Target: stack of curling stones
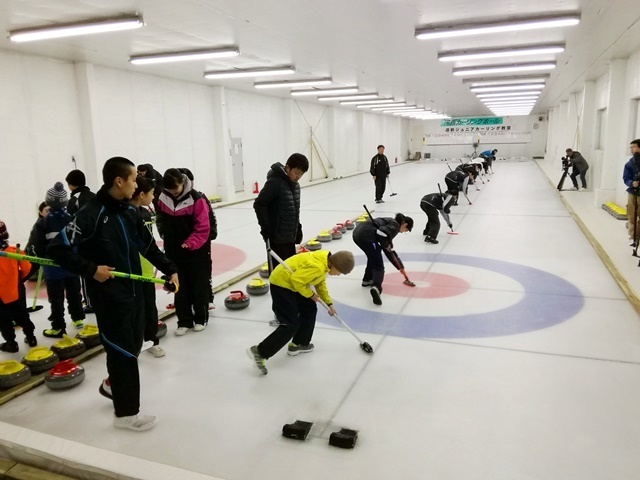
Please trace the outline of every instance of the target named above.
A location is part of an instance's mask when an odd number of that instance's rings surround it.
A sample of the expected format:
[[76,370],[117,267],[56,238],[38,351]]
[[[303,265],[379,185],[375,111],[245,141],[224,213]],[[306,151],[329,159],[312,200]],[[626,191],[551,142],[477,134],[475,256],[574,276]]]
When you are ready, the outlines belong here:
[[260,277],[265,278],[269,278],[269,268],[268,263],[265,262],[260,268],[259,273]]
[[338,227],[335,227],[331,232],[332,239],[336,240],[337,239],[341,239],[343,235],[341,231]]
[[78,339],[74,339],[69,337],[65,334],[62,339],[56,342],[51,346],[51,350],[58,355],[61,360],[72,358],[82,353],[86,350],[86,346],[82,340]]
[[167,326],[164,322],[159,320],[158,323],[158,330],[156,336],[158,338],[160,338],[166,335],[167,331]]
[[360,215],[356,220],[356,222],[357,224],[366,222],[367,221],[367,217],[363,215]]
[[28,367],[32,374],[38,374],[51,369],[59,360],[58,355],[45,346],[38,346],[31,349],[22,360],[22,364]]
[[85,344],[86,348],[93,348],[101,343],[99,331],[97,325],[86,324],[79,332],[75,337],[79,339]]
[[73,359],[67,359],[57,363],[45,376],[44,379],[45,385],[52,390],[60,390],[73,387],[79,384],[84,380],[85,376],[84,368],[74,362]]
[[342,223],[337,223],[335,228],[338,228],[342,234],[344,234],[348,231],[347,230],[346,226]]
[[252,280],[247,284],[246,288],[248,293],[252,295],[263,295],[269,292],[269,284],[260,278],[252,278]]
[[322,247],[321,243],[314,239],[310,240],[306,243],[306,248],[310,251],[316,251],[321,249]]
[[0,362],[0,389],[7,389],[23,383],[31,377],[31,371],[24,365],[14,360],[8,360],[6,361]]
[[225,299],[224,303],[226,308],[230,309],[235,310],[243,309],[249,306],[250,302],[250,298],[243,292],[239,290],[234,290],[236,291],[231,291],[229,295]]
[[330,232],[327,230],[323,230],[318,234],[317,239],[320,242],[329,242],[332,240],[332,236]]
[[345,228],[348,230],[353,230],[355,227],[354,223],[350,220],[346,220],[344,224]]

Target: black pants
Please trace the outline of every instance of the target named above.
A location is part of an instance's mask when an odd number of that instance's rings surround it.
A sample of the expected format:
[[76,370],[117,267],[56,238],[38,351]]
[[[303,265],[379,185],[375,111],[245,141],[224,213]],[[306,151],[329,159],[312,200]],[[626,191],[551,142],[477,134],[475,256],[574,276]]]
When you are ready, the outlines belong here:
[[104,289],[100,291],[95,280],[88,280],[89,293],[93,302],[97,322],[106,356],[107,369],[111,385],[115,415],[119,417],[135,415],[139,413],[140,397],[140,383],[138,363],[138,357],[142,345],[145,326],[145,317],[143,293],[140,283],[127,280],[113,279],[106,282],[122,282],[123,288],[110,295],[105,295]]
[[[283,260],[291,257],[296,254],[295,243],[274,243],[270,242],[270,246],[273,251]],[[278,264],[277,260],[276,260],[267,253],[267,262],[269,266],[269,272],[271,272]]]
[[427,216],[428,220],[424,230],[423,234],[435,240],[440,230],[440,221],[438,211],[435,207],[423,202],[421,202],[420,206]]
[[178,327],[192,328],[196,324],[207,325],[209,314],[208,307],[211,292],[208,279],[212,276],[209,261],[204,262],[182,263],[177,263],[180,286],[179,290],[175,295],[175,310],[178,317]]
[[144,282],[142,286],[144,301],[144,316],[145,320],[144,325],[144,341],[153,341],[154,345],[159,345],[159,340],[157,336],[158,328],[158,313],[156,303],[155,285],[157,284]]
[[385,269],[382,257],[382,249],[377,243],[367,242],[361,242],[355,241],[356,245],[364,252],[367,257],[367,263],[362,281],[365,282],[372,281],[374,286],[376,286],[382,293],[382,285],[384,278],[384,273]]
[[578,184],[576,179],[579,175],[581,182],[583,190],[587,188],[586,181],[586,173],[588,169],[588,168],[581,172],[576,169],[574,169],[570,176],[570,177],[575,188],[578,188]]
[[291,340],[297,345],[308,345],[311,341],[316,321],[317,309],[316,302],[286,288],[271,284],[270,289],[272,300],[272,310],[280,322],[279,326],[266,338],[258,346],[258,351],[263,358],[267,359],[273,356]]
[[59,330],[65,330],[66,327],[64,315],[64,305],[65,295],[68,305],[68,311],[73,321],[86,319],[83,311],[80,280],[78,276],[73,276],[62,279],[47,279],[46,283],[48,298],[51,308],[51,314],[49,317],[52,329]]
[[376,176],[375,185],[375,200],[377,201],[382,200],[386,187],[386,176],[384,175],[381,176],[379,175]]
[[30,319],[26,304],[26,298],[24,294],[24,286],[22,285],[22,289],[19,289],[20,295],[19,299],[13,302],[4,304],[0,299],[0,333],[6,342],[16,342],[16,337],[13,322],[22,328],[26,337],[30,337],[34,336],[35,327]]

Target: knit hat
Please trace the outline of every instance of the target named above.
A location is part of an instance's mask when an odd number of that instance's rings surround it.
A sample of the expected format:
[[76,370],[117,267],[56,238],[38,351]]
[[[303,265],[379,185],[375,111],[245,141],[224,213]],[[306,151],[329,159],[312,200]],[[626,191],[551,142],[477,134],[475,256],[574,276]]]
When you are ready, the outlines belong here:
[[331,265],[335,267],[340,273],[345,274],[349,274],[353,270],[354,266],[354,257],[352,253],[348,251],[339,251],[330,255],[329,258]]
[[66,207],[68,203],[68,195],[66,190],[61,182],[56,182],[53,188],[47,190],[45,197],[45,203],[53,209],[61,209]]
[[6,240],[9,238],[9,234],[7,230],[6,224],[2,221],[0,221],[0,241]]

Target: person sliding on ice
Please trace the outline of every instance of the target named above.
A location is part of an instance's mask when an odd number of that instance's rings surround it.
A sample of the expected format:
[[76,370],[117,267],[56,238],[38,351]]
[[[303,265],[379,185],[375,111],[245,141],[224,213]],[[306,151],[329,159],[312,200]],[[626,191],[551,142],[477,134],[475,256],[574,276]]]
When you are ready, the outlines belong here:
[[427,216],[428,221],[423,232],[425,242],[434,244],[438,244],[437,236],[440,228],[439,213],[443,217],[449,228],[453,228],[449,215],[451,207],[458,193],[456,189],[442,193],[433,193],[425,195],[421,200],[420,206]]
[[[46,281],[47,294],[51,309],[49,319],[51,323],[51,328],[43,330],[43,336],[51,338],[62,338],[66,331],[64,304],[66,298],[73,326],[78,329],[83,328],[85,316],[83,309],[81,293],[81,283],[78,275],[57,267],[43,266],[43,276]],[[32,255],[47,258],[47,247],[65,226],[72,220],[72,216],[67,212],[68,196],[61,182],[56,182],[53,188],[49,189],[46,193],[45,202],[50,208],[50,213],[36,222],[30,234],[27,251]]]
[[104,184],[94,197],[76,214],[74,221],[66,226],[53,240],[48,248],[49,256],[64,269],[85,276],[89,293],[92,300],[101,337],[106,356],[109,384],[102,383],[99,390],[103,395],[112,397],[115,412],[114,427],[140,431],[151,429],[157,422],[156,416],[140,415],[140,382],[137,358],[142,347],[145,324],[142,282],[113,277],[111,270],[132,274],[141,275],[140,253],[166,275],[170,276],[170,282],[179,287],[176,266],[161,252],[137,211],[128,203],[136,188],[136,169],[131,161],[122,157],[114,157],[106,161],[102,171]]
[[[461,192],[466,195],[469,181],[474,177],[472,172],[476,169],[471,165],[462,165],[452,172],[449,172],[445,177],[445,182],[447,186],[447,190]],[[458,205],[458,195],[455,195],[453,205]],[[462,171],[457,169],[463,167]]]
[[382,257],[382,251],[395,267],[404,275],[404,265],[393,248],[393,240],[398,233],[403,233],[412,230],[414,222],[412,218],[399,213],[393,218],[379,217],[374,220],[370,218],[365,222],[358,224],[353,232],[353,239],[356,244],[367,256],[367,263],[362,281],[362,287],[370,287],[370,292],[374,305],[382,305],[381,295],[385,269]]
[[493,160],[494,162],[496,158],[497,148],[492,150],[488,150],[481,152],[479,156],[482,160],[482,165],[486,174],[488,174],[490,168],[493,174],[492,166]]
[[371,159],[370,170],[375,186],[375,203],[384,203],[383,197],[386,186],[387,179],[390,173],[390,169],[387,157],[384,154],[385,147],[380,144],[377,148],[378,153]]
[[[25,337],[25,343],[32,347],[37,345],[37,340],[34,334],[35,327],[30,318],[26,303],[26,292],[23,282],[27,280],[32,268],[30,262],[23,260],[15,260],[3,257],[0,261],[0,333],[5,342],[0,345],[0,351],[14,353],[19,351],[19,346],[16,340],[14,324],[21,327]],[[18,248],[8,244],[9,234],[5,223],[0,220],[0,251],[21,254]]]
[[[259,344],[246,350],[256,369],[263,375],[267,375],[266,361],[274,355],[288,343],[287,354],[292,356],[313,351],[314,346],[311,342],[317,316],[317,302],[321,299],[329,308],[329,315],[333,316],[336,312],[326,285],[326,274],[336,276],[342,274],[349,274],[354,268],[354,258],[352,252],[340,251],[335,253],[320,251],[301,253],[284,260],[290,271],[282,265],[277,265],[269,277],[272,302],[272,310],[281,323],[272,333]],[[315,286],[315,291],[310,287]]]

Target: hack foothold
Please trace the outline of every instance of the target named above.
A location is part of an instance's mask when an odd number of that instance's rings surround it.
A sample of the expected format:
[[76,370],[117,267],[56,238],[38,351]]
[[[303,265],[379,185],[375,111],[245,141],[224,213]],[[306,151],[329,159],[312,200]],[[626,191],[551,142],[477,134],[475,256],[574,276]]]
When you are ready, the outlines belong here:
[[305,440],[313,424],[312,422],[308,422],[297,420],[292,424],[285,424],[282,429],[282,435],[287,438],[299,440]]
[[354,448],[357,440],[358,435],[358,431],[350,429],[342,428],[339,432],[334,432],[330,435],[329,444],[341,448],[350,449]]

